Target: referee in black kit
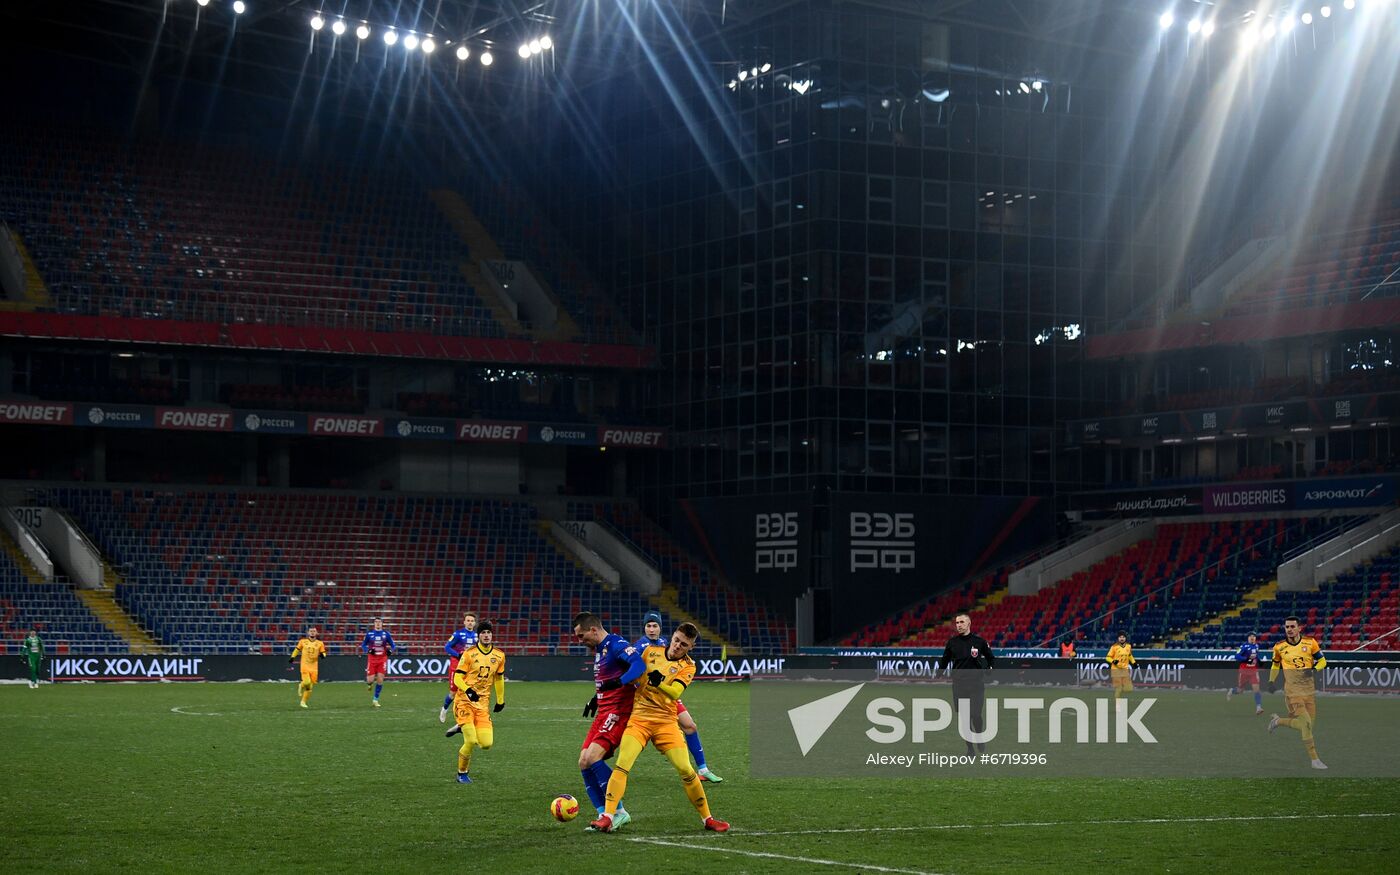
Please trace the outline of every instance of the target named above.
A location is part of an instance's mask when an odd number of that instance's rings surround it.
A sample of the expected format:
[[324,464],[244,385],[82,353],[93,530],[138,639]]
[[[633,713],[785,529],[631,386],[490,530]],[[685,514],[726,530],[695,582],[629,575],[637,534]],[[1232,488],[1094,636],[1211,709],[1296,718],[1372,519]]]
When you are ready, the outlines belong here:
[[[953,706],[956,714],[962,701],[966,700],[970,709],[969,724],[972,732],[981,733],[985,728],[985,674],[994,667],[994,654],[985,639],[971,633],[970,614],[960,613],[955,618],[955,634],[946,645],[941,666],[951,675],[953,692]],[[967,742],[967,754],[985,752],[986,745]]]

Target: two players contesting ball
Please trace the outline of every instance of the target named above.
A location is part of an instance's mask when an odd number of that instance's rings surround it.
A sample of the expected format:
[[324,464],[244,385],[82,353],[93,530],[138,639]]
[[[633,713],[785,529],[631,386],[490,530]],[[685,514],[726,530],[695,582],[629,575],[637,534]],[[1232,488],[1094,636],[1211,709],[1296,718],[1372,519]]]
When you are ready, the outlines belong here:
[[[660,638],[660,615],[652,611],[644,619],[645,635],[634,644],[606,630],[597,616],[586,612],[574,617],[573,631],[578,641],[594,649],[595,691],[583,713],[594,718],[581,749],[579,764],[587,794],[598,815],[588,829],[612,833],[632,819],[622,804],[631,769],[647,743],[656,747],[673,765],[704,829],[725,833],[730,825],[712,816],[702,782],[721,780],[707,770],[693,719],[687,719],[679,700],[695,677],[695,664],[689,655],[699,634],[691,623],[681,623],[668,640]],[[467,614],[471,644],[460,652],[452,677],[454,726],[446,735],[465,735],[458,759],[458,782],[471,783],[468,771],[474,749],[489,749],[495,740],[490,715],[504,709],[505,654],[493,647],[492,627]],[[1287,639],[1275,646],[1269,692],[1282,668],[1289,704],[1290,718],[1273,717],[1269,726],[1298,728],[1315,768],[1326,768],[1317,757],[1311,731],[1315,718],[1311,673],[1326,664],[1315,641],[1300,635],[1296,617],[1286,623]],[[955,634],[943,656],[946,666],[973,670],[953,673],[977,678],[979,690],[963,692],[973,710],[972,729],[980,731],[981,677],[992,665],[991,647],[972,634],[967,613],[958,615]],[[375,663],[394,647],[378,619],[362,645],[371,658],[366,681],[374,685],[376,707],[384,669]],[[1257,665],[1257,645],[1254,635],[1240,651],[1241,677],[1235,689],[1258,685],[1257,675],[1243,676]],[[1107,655],[1111,667],[1125,676],[1135,660],[1123,634]],[[562,822],[574,819],[579,803],[567,793],[554,799],[550,812]],[[318,661],[325,649],[312,628],[293,654]],[[300,689],[302,708],[316,679],[314,662]],[[1115,699],[1132,689],[1129,678],[1114,678]],[[691,767],[689,754],[694,753],[699,769]],[[615,769],[605,761],[616,755]],[[497,703],[489,708],[493,692]]]

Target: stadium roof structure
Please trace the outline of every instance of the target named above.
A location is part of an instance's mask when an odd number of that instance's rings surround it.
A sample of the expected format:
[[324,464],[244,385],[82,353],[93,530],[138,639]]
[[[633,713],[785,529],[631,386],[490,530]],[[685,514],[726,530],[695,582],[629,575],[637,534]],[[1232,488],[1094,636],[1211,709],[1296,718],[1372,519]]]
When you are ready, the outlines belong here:
[[[365,87],[364,78],[351,75],[358,64],[425,61],[421,51],[405,52],[403,43],[387,47],[381,37],[390,26],[400,34],[433,35],[437,47],[433,64],[462,66],[454,76],[473,102],[504,111],[519,101],[520,91],[578,89],[646,62],[647,54],[700,46],[722,57],[729,38],[755,22],[800,16],[813,0],[397,0],[245,0],[241,15],[230,0],[105,0],[10,0],[0,5],[0,28],[16,46],[140,70],[147,76],[174,76],[271,97],[290,98],[309,71],[316,74],[326,89]],[[1139,0],[828,0],[835,9],[893,12],[979,28],[1098,53],[1127,53],[1119,47],[1141,45],[1157,26],[1160,4]],[[556,50],[530,64],[517,57],[519,47],[548,33]],[[1230,3],[1190,3],[1222,16]],[[497,60],[488,71],[478,61],[487,49]],[[357,39],[355,32],[362,22],[371,30],[368,39]],[[311,19],[319,14],[325,23],[321,31],[312,32]],[[468,47],[471,59],[459,63],[455,50]],[[340,35],[331,33],[338,20],[345,23]]]

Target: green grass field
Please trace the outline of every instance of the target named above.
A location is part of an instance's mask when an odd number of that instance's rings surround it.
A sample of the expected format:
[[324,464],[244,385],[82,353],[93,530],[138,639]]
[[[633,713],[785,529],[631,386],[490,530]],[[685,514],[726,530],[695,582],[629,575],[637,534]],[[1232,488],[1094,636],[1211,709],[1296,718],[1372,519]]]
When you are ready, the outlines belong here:
[[[397,871],[622,872],[704,867],[726,872],[871,871],[974,873],[1069,871],[1241,871],[1280,866],[1313,871],[1393,871],[1400,852],[1400,780],[854,779],[749,779],[747,684],[700,684],[687,693],[713,767],[727,782],[707,787],[715,814],[734,823],[728,836],[703,833],[668,763],[648,749],[633,772],[627,798],[636,820],[617,836],[584,833],[588,806],[575,762],[587,721],[578,713],[590,692],[585,684],[512,683],[506,711],[496,716],[496,747],[476,754],[470,787],[454,783],[456,741],[445,739],[436,718],[443,684],[390,684],[381,710],[371,710],[363,684],[322,684],[306,712],[295,707],[294,684],[253,684],[0,686],[0,727],[7,743],[7,813],[0,825],[6,871],[260,871],[384,866]],[[560,792],[583,799],[585,814],[566,826],[549,818],[548,803]]]

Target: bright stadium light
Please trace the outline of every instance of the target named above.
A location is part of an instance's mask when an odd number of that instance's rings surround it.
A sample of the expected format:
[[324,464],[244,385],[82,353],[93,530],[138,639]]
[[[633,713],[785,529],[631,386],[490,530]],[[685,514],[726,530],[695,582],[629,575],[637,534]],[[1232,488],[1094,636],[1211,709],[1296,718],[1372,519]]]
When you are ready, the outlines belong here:
[[1280,32],[1284,34],[1290,33],[1296,26],[1296,19],[1290,14],[1285,14],[1280,23]]
[[551,50],[554,46],[552,39],[549,35],[545,35],[540,38],[540,45],[543,50]]
[[1331,7],[1325,5],[1320,8],[1320,13],[1323,18],[1330,18],[1332,11]]
[[310,25],[313,31],[319,31],[325,26],[325,19],[317,12],[310,20]]
[[1019,83],[1019,88],[1023,93],[1027,94],[1031,94],[1031,89],[1028,83],[1023,81]]
[[232,4],[232,8],[235,14],[240,15],[246,12],[247,7],[243,0],[237,0]]
[[1188,33],[1194,35],[1200,32],[1202,26],[1200,19],[1196,18],[1189,21],[1187,27]]
[[531,50],[527,42],[526,44],[521,44],[518,49],[518,55],[523,59],[528,59],[531,55]]
[[1314,19],[1311,12],[1304,12],[1301,17],[1301,23],[1305,25],[1311,25]]
[[197,0],[198,5],[202,7],[207,7],[209,3],[209,0]]
[[1262,39],[1267,40],[1272,39],[1276,34],[1276,28],[1273,22],[1269,22],[1264,27],[1261,33]]
[[468,59],[470,55],[470,49],[464,45],[458,47],[456,50],[456,56],[460,62]]
[[1031,82],[1032,88],[1035,92],[1041,92],[1044,86],[1044,82],[1038,79]]
[[759,71],[757,67],[754,67],[749,70],[751,76],[755,76],[759,75]]
[[542,50],[541,42],[537,39],[529,41],[529,47],[531,54],[539,54]]
[[1201,35],[1205,38],[1211,37],[1217,28],[1212,19],[1203,23],[1201,30]]
[[339,19],[332,23],[331,29],[334,35],[339,36],[343,35],[346,31],[347,27],[344,21]]
[[1174,15],[1170,10],[1161,14],[1158,20],[1160,29],[1167,30],[1171,28],[1175,20]]
[[765,73],[769,72],[772,68],[771,63],[765,62],[760,68],[760,73]]
[[361,23],[357,28],[355,32],[358,39],[364,41],[370,36],[370,30],[366,23]]
[[1354,0],[1344,0],[1343,5],[1344,9],[1349,10],[1349,11],[1354,9],[1356,4]]
[[410,32],[410,34],[406,35],[403,40],[403,44],[406,51],[414,51],[419,46],[419,39],[414,33]]
[[397,33],[392,27],[384,33],[383,38],[384,43],[389,46],[393,46],[397,43],[399,38]]
[[748,71],[741,69],[738,74],[738,81],[745,81],[748,77]]
[[436,45],[434,40],[430,34],[422,40],[421,49],[425,54],[431,54],[435,51]]
[[480,61],[483,66],[491,66],[494,61],[494,57],[490,51],[484,51],[480,57]]
[[1240,37],[1240,45],[1243,50],[1248,51],[1253,48],[1259,39],[1259,32],[1257,28],[1251,26],[1242,31]]

